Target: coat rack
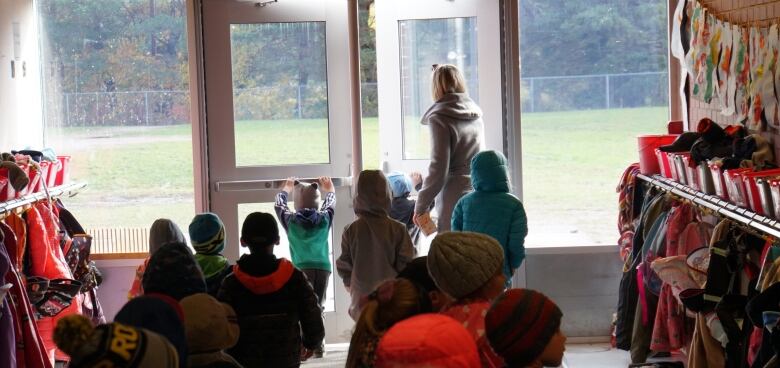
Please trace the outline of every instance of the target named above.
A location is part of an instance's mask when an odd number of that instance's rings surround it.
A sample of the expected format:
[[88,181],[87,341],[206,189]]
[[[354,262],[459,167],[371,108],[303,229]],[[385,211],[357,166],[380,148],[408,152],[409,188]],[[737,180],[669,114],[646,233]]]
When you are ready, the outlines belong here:
[[0,202],[0,218],[2,218],[16,209],[22,207],[32,204],[36,202],[50,198],[55,198],[63,196],[67,196],[71,197],[76,195],[86,187],[87,183],[83,182],[81,183],[74,183],[53,187],[48,190],[48,197],[46,192],[39,192],[23,196],[19,198],[4,202]]
[[655,187],[687,200],[694,204],[712,211],[752,230],[780,239],[780,222],[736,205],[728,202],[716,196],[703,193],[659,175],[655,175],[651,177],[639,173],[636,177]]

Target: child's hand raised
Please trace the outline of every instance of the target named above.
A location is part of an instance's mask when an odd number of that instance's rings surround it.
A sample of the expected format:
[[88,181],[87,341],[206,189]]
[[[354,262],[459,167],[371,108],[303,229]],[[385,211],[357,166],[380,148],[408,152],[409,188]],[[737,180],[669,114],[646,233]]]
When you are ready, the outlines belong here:
[[423,182],[422,174],[418,172],[414,171],[416,172],[411,172],[410,175],[413,186],[415,188]]
[[291,194],[294,188],[295,184],[295,178],[291,177],[289,178],[287,178],[283,187],[282,190],[283,191],[289,194]]
[[320,188],[323,192],[335,192],[335,190],[334,186],[330,177],[326,177],[324,176],[319,178]]

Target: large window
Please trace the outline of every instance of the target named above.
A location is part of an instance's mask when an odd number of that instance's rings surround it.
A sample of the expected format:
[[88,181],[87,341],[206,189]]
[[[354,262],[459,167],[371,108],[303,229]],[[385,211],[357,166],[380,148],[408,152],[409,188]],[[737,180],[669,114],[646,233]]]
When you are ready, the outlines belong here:
[[529,219],[528,246],[548,246],[616,244],[617,197],[614,189],[622,171],[631,163],[637,161],[636,134],[663,132],[668,118],[667,55],[667,2],[659,0],[640,1],[612,0],[591,1],[579,0],[521,0],[520,5],[522,92],[522,133],[524,201]]
[[37,2],[40,26],[45,115],[45,142],[60,154],[72,156],[72,179],[89,183],[89,190],[67,201],[85,227],[96,236],[96,252],[146,252],[148,228],[157,217],[171,218],[185,230],[194,213],[191,128],[189,122],[189,94],[185,2],[181,0],[41,0]]

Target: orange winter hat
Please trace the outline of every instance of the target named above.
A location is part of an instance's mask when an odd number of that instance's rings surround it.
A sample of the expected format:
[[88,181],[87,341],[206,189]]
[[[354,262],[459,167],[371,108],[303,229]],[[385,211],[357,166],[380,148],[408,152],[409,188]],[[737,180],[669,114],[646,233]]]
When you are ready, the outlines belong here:
[[422,314],[397,323],[383,336],[377,347],[375,368],[418,367],[477,368],[481,367],[480,361],[476,344],[473,338],[465,328],[458,322],[450,317],[438,314]]

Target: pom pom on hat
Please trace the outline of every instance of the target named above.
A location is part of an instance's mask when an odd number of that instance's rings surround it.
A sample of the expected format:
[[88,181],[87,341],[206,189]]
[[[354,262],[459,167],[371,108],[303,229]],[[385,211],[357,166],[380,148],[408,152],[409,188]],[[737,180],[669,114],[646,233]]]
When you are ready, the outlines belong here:
[[469,295],[478,290],[496,275],[503,268],[504,260],[503,250],[499,243],[491,237],[483,234],[468,232],[448,232],[439,235],[432,241],[427,262],[429,272],[439,289],[454,298],[459,299]]
[[90,320],[82,315],[69,315],[62,318],[58,321],[54,331],[53,338],[57,347],[67,354],[73,356],[81,346],[85,345],[90,339],[95,329]]

